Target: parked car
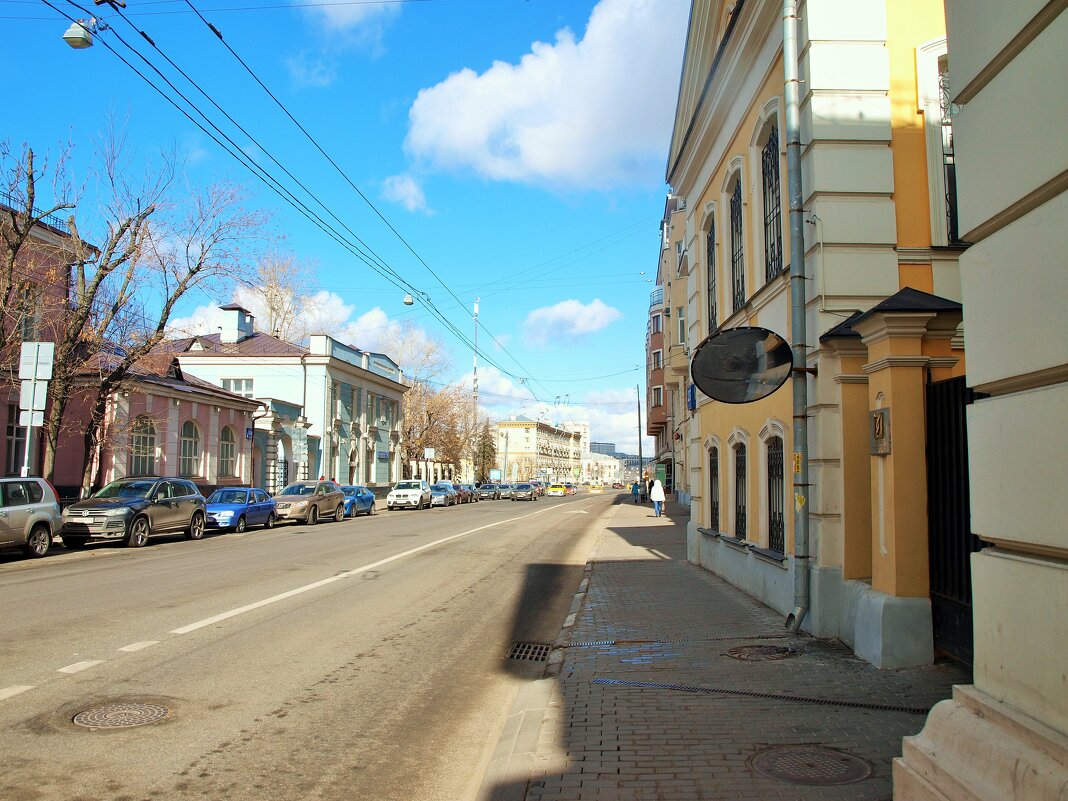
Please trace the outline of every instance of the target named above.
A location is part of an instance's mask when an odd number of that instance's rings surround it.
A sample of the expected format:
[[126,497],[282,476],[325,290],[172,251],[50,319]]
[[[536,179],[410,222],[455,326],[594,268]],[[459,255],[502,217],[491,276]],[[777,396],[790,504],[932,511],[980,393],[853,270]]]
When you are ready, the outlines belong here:
[[431,503],[431,492],[429,484],[424,480],[406,480],[397,482],[387,496],[387,509],[391,511],[395,509],[406,508],[414,508],[421,509],[429,507]]
[[262,490],[249,488],[232,487],[218,489],[206,500],[206,527],[243,532],[249,525],[263,525],[269,529],[274,527],[276,520],[276,502]]
[[470,494],[470,502],[477,502],[481,499],[477,490],[477,486],[473,484],[464,484],[460,486],[464,486]]
[[89,540],[123,540],[128,547],[141,547],[153,536],[184,531],[186,539],[203,539],[206,525],[206,501],[194,484],[186,478],[143,477],[115,480],[89,498],[75,503],[63,510],[61,535],[65,547],[72,549],[82,548]]
[[278,520],[287,520],[314,525],[323,517],[339,522],[345,515],[344,502],[345,498],[340,486],[335,482],[327,480],[310,480],[291,483],[275,496],[276,504],[276,512]]
[[624,489],[624,485],[620,482],[613,482],[612,485],[612,489],[616,490],[620,490]]
[[529,483],[534,487],[536,491],[538,496],[544,496],[545,492],[545,484],[539,480],[531,480],[527,483]]
[[530,483],[518,483],[513,486],[511,501],[522,500],[535,501],[537,498],[537,491],[534,485]]
[[499,497],[502,499],[510,499],[512,495],[513,485],[509,484],[499,484]]
[[478,497],[481,499],[500,500],[500,485],[495,483],[483,483],[478,485],[477,490]]
[[564,497],[567,493],[566,487],[562,484],[551,484],[548,488],[546,493],[548,497]]
[[340,487],[344,495],[345,517],[353,517],[360,513],[370,516],[376,514],[376,499],[374,493],[365,486],[351,485]]
[[446,482],[438,482],[430,486],[431,492],[431,506],[440,506],[447,507],[459,503],[459,497],[452,483]]
[[452,486],[457,495],[459,503],[468,503],[472,501],[473,497],[473,492],[469,486],[464,484],[454,483]]
[[0,548],[20,547],[26,556],[37,558],[45,556],[51,548],[53,536],[63,525],[57,495],[51,486],[42,478],[0,478]]

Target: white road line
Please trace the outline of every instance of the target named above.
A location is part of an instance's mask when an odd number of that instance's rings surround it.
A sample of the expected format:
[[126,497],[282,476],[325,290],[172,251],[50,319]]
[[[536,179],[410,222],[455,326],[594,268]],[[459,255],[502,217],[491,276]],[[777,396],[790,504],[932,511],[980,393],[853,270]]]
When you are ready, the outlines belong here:
[[0,700],[4,700],[35,688],[31,685],[15,685],[0,689]]
[[56,671],[59,672],[69,674],[77,673],[88,669],[100,664],[104,663],[105,660],[88,660],[75,663],[59,669]]
[[160,641],[151,640],[153,641],[143,641],[135,643],[117,649],[122,652],[135,652],[152,646],[159,643]]
[[241,607],[171,630],[170,634],[185,634],[228,619],[328,585],[338,581],[358,575],[420,552],[480,531],[554,510],[561,507],[551,507],[524,515],[499,521],[458,533],[406,551],[376,562],[350,570]]

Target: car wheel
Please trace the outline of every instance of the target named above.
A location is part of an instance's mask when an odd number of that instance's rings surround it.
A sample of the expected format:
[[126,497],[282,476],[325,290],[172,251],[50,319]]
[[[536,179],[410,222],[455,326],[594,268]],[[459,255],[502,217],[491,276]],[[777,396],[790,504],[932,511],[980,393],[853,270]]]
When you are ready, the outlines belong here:
[[308,514],[307,519],[307,524],[313,526],[317,524],[318,520],[318,510],[316,506],[312,506]]
[[50,530],[46,525],[38,524],[32,529],[23,548],[24,553],[28,556],[34,558],[39,558],[45,556],[48,552],[52,543],[52,535]]
[[64,548],[71,550],[80,550],[85,548],[87,544],[87,538],[79,537],[69,537],[65,536],[62,537]]
[[374,502],[373,501],[367,512],[367,515],[370,516],[376,515],[376,506]]
[[269,529],[273,529],[276,523],[276,517],[274,512],[270,512],[265,523],[265,528]]
[[344,504],[340,504],[336,507],[333,519],[335,523],[342,520],[345,516]]
[[147,544],[150,534],[150,526],[147,518],[143,517],[138,517],[131,522],[126,536],[125,543],[127,547],[135,548],[142,547]]
[[234,528],[236,533],[243,533],[246,529],[246,521],[245,516],[240,516]]
[[204,517],[198,512],[192,516],[187,534],[187,539],[195,540],[199,540],[203,538],[205,529]]

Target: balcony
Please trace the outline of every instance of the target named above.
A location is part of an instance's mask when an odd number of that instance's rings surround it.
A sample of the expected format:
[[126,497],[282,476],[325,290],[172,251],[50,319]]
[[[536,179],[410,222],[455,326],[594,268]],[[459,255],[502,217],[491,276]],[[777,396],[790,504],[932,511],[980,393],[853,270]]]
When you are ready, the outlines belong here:
[[661,286],[653,290],[650,295],[650,308],[661,307],[663,306],[664,294],[664,288]]

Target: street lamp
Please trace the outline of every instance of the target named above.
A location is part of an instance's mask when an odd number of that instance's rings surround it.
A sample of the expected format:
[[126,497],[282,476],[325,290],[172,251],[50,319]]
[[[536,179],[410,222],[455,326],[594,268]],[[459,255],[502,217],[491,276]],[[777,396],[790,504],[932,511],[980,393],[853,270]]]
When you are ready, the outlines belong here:
[[106,30],[106,26],[93,18],[74,21],[61,37],[72,49],[86,49],[93,46],[93,34],[101,30]]

